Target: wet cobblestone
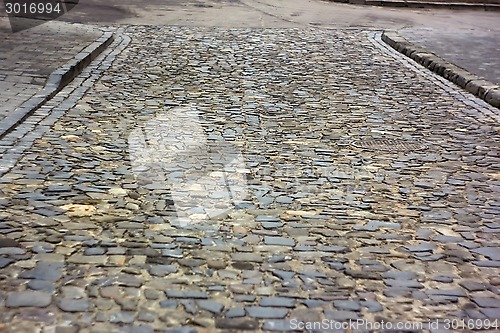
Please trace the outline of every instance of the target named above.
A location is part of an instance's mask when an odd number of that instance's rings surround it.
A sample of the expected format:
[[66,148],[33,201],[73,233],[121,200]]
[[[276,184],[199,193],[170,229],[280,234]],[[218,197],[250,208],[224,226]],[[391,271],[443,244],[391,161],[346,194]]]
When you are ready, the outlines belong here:
[[[0,314],[11,331],[36,332],[35,326],[61,325],[63,331],[78,327],[78,332],[212,332],[216,329],[291,331],[290,320],[354,319],[404,321],[423,321],[450,318],[495,318],[498,314],[498,233],[499,191],[498,126],[493,111],[466,94],[458,99],[453,87],[445,86],[431,74],[408,68],[370,41],[368,32],[357,30],[277,29],[220,29],[136,26],[125,31],[133,41],[86,94],[39,137],[0,181],[0,245],[0,274]],[[139,126],[146,126],[159,113],[173,111],[176,105],[197,109],[207,143],[227,142],[244,157],[249,194],[236,208],[212,220],[184,226],[175,225],[176,211],[167,185],[135,176],[129,158],[129,135]],[[426,148],[413,150],[364,148],[351,143],[355,141],[397,140],[413,143],[425,142]],[[26,306],[35,311],[48,308],[27,318]],[[205,158],[203,152],[195,151],[193,158]],[[224,195],[215,191],[213,200]]]

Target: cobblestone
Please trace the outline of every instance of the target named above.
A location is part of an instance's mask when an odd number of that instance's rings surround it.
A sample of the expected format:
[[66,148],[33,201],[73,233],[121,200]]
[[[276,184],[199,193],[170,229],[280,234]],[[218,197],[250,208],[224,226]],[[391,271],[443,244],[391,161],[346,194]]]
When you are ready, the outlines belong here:
[[[117,56],[112,66],[104,54],[101,60],[107,71],[89,68],[102,76],[89,84],[87,95],[80,95],[67,109],[58,106],[64,99],[52,101],[56,114],[33,132],[33,138],[9,143],[25,142],[29,150],[12,159],[13,165],[3,171],[0,186],[0,233],[13,246],[0,247],[1,289],[6,301],[0,301],[0,313],[14,330],[26,324],[19,307],[50,307],[55,319],[88,331],[114,332],[249,330],[290,330],[290,319],[319,320],[324,319],[391,318],[400,321],[421,321],[442,318],[493,317],[498,306],[497,237],[498,227],[498,125],[490,108],[426,72],[419,71],[377,43],[372,34],[361,30],[279,29],[221,29],[134,26],[125,32],[134,38],[126,50],[111,49]],[[228,142],[244,156],[249,195],[233,209],[211,220],[184,226],[174,223],[177,213],[167,184],[154,184],[134,174],[129,157],[128,135],[139,126],[144,128],[157,113],[174,111],[174,104],[197,109],[207,141]],[[425,141],[426,149],[380,149],[351,145],[352,140],[377,142],[396,138],[412,143]],[[192,215],[203,214],[197,207]],[[188,162],[180,160],[179,170]],[[197,150],[193,157],[204,158]]]

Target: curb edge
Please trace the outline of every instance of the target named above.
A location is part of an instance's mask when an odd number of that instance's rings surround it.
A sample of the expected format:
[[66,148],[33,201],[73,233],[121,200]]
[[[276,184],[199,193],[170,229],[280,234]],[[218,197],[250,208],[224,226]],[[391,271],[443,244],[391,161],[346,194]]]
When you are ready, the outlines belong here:
[[397,51],[403,54],[418,63],[462,88],[487,102],[491,105],[500,109],[500,86],[495,84],[469,72],[464,69],[453,64],[426,50],[413,44],[394,31],[384,31],[380,39]]
[[440,9],[463,10],[473,10],[496,11],[500,11],[500,4],[486,3],[475,3],[453,2],[443,2],[423,1],[401,0],[327,0],[332,2],[356,5],[381,6],[386,7],[409,8],[415,9],[416,8],[436,8]]
[[18,108],[6,116],[2,121],[2,125],[0,128],[0,140],[4,137],[30,116],[36,110],[42,106],[84,70],[105,48],[111,44],[114,39],[114,34],[110,31],[103,31],[103,34],[91,44],[86,47],[77,54],[68,62],[51,73],[48,78],[46,83],[39,93],[35,94]]

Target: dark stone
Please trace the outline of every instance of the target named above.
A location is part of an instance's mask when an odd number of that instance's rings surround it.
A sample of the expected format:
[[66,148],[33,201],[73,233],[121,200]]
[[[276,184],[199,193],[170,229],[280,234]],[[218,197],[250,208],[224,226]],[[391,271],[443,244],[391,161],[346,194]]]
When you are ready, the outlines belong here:
[[389,271],[382,274],[382,277],[390,279],[407,280],[415,279],[417,276],[417,274],[413,272],[405,271]]
[[161,308],[176,308],[178,305],[177,301],[173,300],[164,300],[159,303],[159,304]]
[[423,252],[432,251],[436,249],[437,247],[436,245],[428,242],[421,242],[421,243],[414,245],[407,245],[403,247],[412,252]]
[[461,289],[431,289],[424,292],[429,295],[449,296],[465,297],[467,296],[465,292]]
[[343,310],[355,311],[359,311],[360,309],[361,308],[359,303],[354,301],[348,300],[341,300],[337,301],[334,301],[334,306],[336,309]]
[[37,290],[44,291],[52,293],[56,290],[56,286],[53,282],[41,280],[30,280],[29,284],[28,282],[28,287],[33,290]]
[[149,271],[151,275],[156,276],[163,277],[169,274],[177,272],[177,267],[176,267],[173,265],[155,265],[151,267]]
[[254,265],[252,263],[240,262],[236,262],[232,264],[232,267],[241,270],[252,270],[254,269]]
[[258,321],[254,319],[236,319],[232,318],[230,319],[216,319],[215,323],[216,327],[217,328],[221,329],[234,330],[247,330],[254,331],[258,330]]
[[267,245],[289,246],[295,246],[295,241],[291,238],[281,237],[269,236],[265,236],[264,239],[264,243]]
[[7,238],[0,238],[0,248],[9,247],[15,247],[22,248],[22,245],[18,242],[15,240]]
[[500,261],[500,247],[482,247],[480,248],[472,249],[471,251],[482,255],[490,259],[490,260],[499,261]]
[[150,326],[144,325],[141,325],[137,326],[132,326],[126,327],[128,326],[122,327],[120,328],[120,332],[127,333],[154,333],[154,329]]
[[220,314],[224,308],[224,305],[218,302],[207,300],[201,300],[197,302],[200,309],[203,309],[215,314]]
[[252,295],[235,295],[234,298],[235,301],[238,302],[254,302],[256,298],[256,296]]
[[293,278],[293,277],[296,273],[294,272],[278,270],[275,270],[271,271],[272,274],[284,280],[289,280]]
[[90,302],[89,300],[81,299],[57,299],[56,302],[57,306],[62,310],[66,312],[84,312],[90,309]]
[[195,314],[198,312],[196,305],[196,303],[192,300],[181,300],[180,302],[184,307],[185,311],[189,313],[194,315]]
[[163,332],[165,333],[196,333],[198,332],[195,328],[186,326],[187,327],[180,327],[168,329]]
[[48,281],[56,281],[60,279],[62,275],[59,269],[65,265],[62,263],[42,262],[38,262],[35,268],[31,270],[23,272],[18,276],[21,278],[30,279],[34,279]]
[[156,300],[160,298],[161,294],[162,293],[158,291],[153,289],[147,289],[145,290],[144,291],[144,295],[146,299],[151,300]]
[[348,311],[340,310],[342,311],[329,310],[325,310],[324,312],[325,318],[330,319],[328,320],[342,321],[355,320],[359,318],[357,313],[352,311]]
[[[493,298],[489,297],[473,297],[472,300],[475,303],[479,306],[483,308],[500,308],[500,303],[500,299]],[[498,310],[500,314],[500,309]]]
[[476,291],[481,291],[486,289],[486,285],[483,283],[476,282],[472,281],[463,281],[459,283],[459,285],[471,292]]
[[46,307],[52,302],[52,297],[50,293],[38,291],[25,291],[21,292],[13,292],[8,295],[4,305],[7,307]]
[[13,261],[14,263],[14,259],[8,258],[0,258],[0,269],[4,268],[11,264]]
[[295,304],[295,300],[291,298],[279,297],[263,297],[260,301],[259,305],[263,307],[282,307],[293,308]]
[[158,318],[158,314],[156,312],[147,310],[141,310],[138,315],[138,318],[136,318],[140,321],[149,322],[153,322]]
[[383,281],[387,286],[391,287],[410,288],[422,289],[424,286],[416,281],[410,280],[401,280],[387,279]]
[[105,254],[106,250],[107,249],[97,247],[95,248],[89,248],[85,249],[84,254],[87,255],[101,255]]
[[379,302],[371,300],[366,300],[368,301],[362,301],[360,302],[361,306],[366,307],[369,313],[370,312],[379,312],[383,311],[383,307]]
[[206,299],[209,297],[206,293],[198,291],[192,291],[172,290],[166,290],[165,293],[167,297],[176,298],[183,298],[202,299]]
[[287,309],[272,307],[261,307],[256,306],[252,307],[247,307],[246,309],[249,315],[250,316],[256,318],[275,318],[280,319],[285,318],[288,312],[288,310]]
[[187,267],[197,267],[203,265],[205,262],[205,260],[199,259],[181,259],[177,261],[181,265]]
[[225,317],[228,318],[232,318],[243,317],[245,316],[245,312],[244,308],[240,307],[236,308],[233,308],[229,310],[225,313]]

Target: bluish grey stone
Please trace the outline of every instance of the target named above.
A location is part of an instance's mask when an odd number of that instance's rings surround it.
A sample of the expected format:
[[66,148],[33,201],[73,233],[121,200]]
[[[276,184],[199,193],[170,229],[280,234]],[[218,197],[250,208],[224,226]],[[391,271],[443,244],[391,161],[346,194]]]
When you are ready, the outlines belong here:
[[338,300],[333,303],[336,309],[343,310],[355,311],[359,311],[360,309],[361,308],[359,303],[351,300]]
[[281,297],[263,297],[260,302],[259,305],[263,307],[284,307],[293,308],[295,304],[295,300],[291,298]]
[[262,307],[255,306],[251,307],[246,307],[246,310],[251,317],[263,319],[270,318],[275,318],[280,319],[285,318],[288,312],[288,310],[283,308],[269,307]]
[[91,304],[89,300],[83,299],[57,299],[56,302],[57,306],[62,310],[66,312],[84,312],[89,310]]
[[245,312],[244,308],[240,307],[236,307],[238,308],[233,308],[229,310],[225,313],[225,317],[228,318],[232,318],[243,317],[245,316]]
[[173,300],[164,300],[159,303],[161,308],[176,308],[178,305],[177,301]]
[[201,300],[197,302],[200,309],[202,309],[206,310],[215,314],[220,314],[224,308],[224,305],[221,303],[213,301],[207,300]]
[[49,281],[56,281],[60,279],[62,275],[60,268],[64,266],[64,263],[58,262],[38,262],[34,269],[20,273],[19,277],[27,279],[33,279]]
[[53,293],[56,289],[56,285],[52,282],[51,281],[37,280],[34,279],[29,281],[28,286],[30,289],[34,290],[45,291],[51,293]]
[[120,323],[129,324],[134,322],[135,318],[135,312],[127,311],[119,311],[119,312],[111,314],[108,320],[112,323]]
[[47,307],[52,302],[52,297],[51,293],[44,292],[40,291],[23,291],[21,292],[13,292],[9,293],[5,302],[5,307]]
[[270,245],[289,246],[295,246],[295,242],[293,239],[284,237],[266,236],[264,238],[264,242],[266,245]]
[[165,292],[167,296],[167,297],[176,298],[182,298],[203,299],[207,299],[208,297],[209,296],[205,293],[200,291],[192,291],[186,290],[188,291],[176,290],[166,290]]

